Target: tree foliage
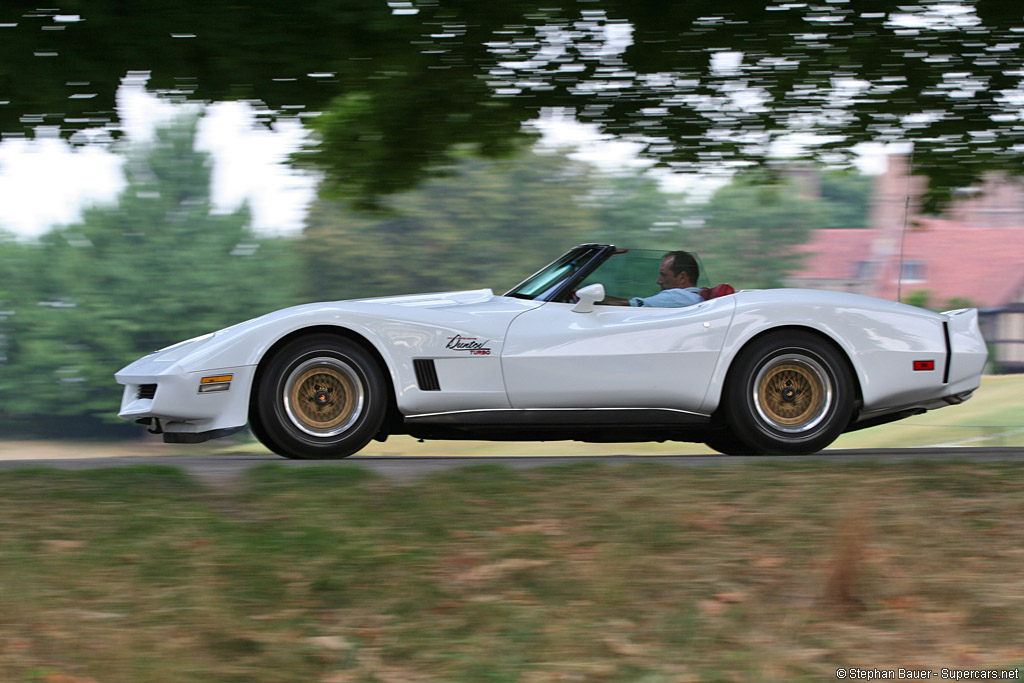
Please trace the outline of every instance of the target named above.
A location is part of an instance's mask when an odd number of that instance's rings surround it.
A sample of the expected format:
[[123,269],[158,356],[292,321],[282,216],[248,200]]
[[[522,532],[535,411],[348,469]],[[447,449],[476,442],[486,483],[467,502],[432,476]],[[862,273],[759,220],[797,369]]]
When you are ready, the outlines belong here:
[[860,229],[869,227],[869,213],[874,181],[873,177],[854,173],[850,171],[833,171],[820,173],[820,196],[823,201],[824,220],[816,229],[833,228]]
[[702,210],[705,222],[703,229],[692,231],[700,247],[696,247],[715,282],[728,282],[738,288],[762,288],[781,287],[787,274],[800,268],[801,262],[795,247],[807,241],[813,229],[821,225],[828,205],[816,197],[803,195],[793,187],[793,181],[776,178],[770,183],[756,176],[739,179],[719,190]]
[[116,414],[121,394],[112,374],[129,362],[153,350],[296,302],[291,276],[295,266],[290,245],[280,240],[258,240],[248,228],[249,216],[246,208],[229,215],[211,215],[209,164],[205,154],[194,151],[195,119],[188,119],[158,131],[154,143],[126,151],[127,186],[117,205],[87,210],[81,223],[52,230],[34,244],[0,242],[0,309],[0,330],[3,334],[0,367],[0,416],[93,416],[109,419]]
[[593,210],[577,201],[590,185],[586,169],[560,154],[525,152],[508,160],[492,161],[466,156],[447,168],[443,176],[430,179],[417,189],[390,197],[382,210],[372,214],[354,210],[342,200],[319,200],[311,211],[301,248],[305,265],[304,295],[309,299],[322,300],[487,287],[502,293],[576,243],[596,239],[599,223]]
[[595,210],[597,225],[590,241],[611,243],[633,248],[672,249],[685,248],[676,244],[680,237],[681,226],[693,212],[693,207],[685,205],[680,196],[664,192],[657,180],[643,173],[591,173],[589,191],[580,199]]
[[817,168],[803,168],[799,174],[743,174],[717,192],[707,204],[685,203],[681,196],[665,192],[656,180],[642,173],[604,174],[559,152],[540,153],[525,151],[507,160],[493,162],[468,155],[415,190],[390,196],[379,213],[357,211],[343,201],[323,199],[314,204],[300,247],[303,255],[304,296],[312,301],[484,287],[503,292],[574,244],[586,242],[610,243],[633,249],[688,249],[700,254],[710,278],[749,288],[781,286],[786,275],[800,266],[794,247],[808,240],[812,229],[863,226],[836,224],[850,217],[863,222],[868,207],[862,178],[821,173]]
[[514,149],[526,122],[547,107],[565,108],[608,133],[642,142],[646,155],[669,167],[703,170],[715,165],[760,164],[778,138],[794,132],[824,135],[804,154],[826,161],[842,160],[858,142],[913,141],[915,170],[932,177],[931,205],[990,169],[1018,173],[1024,161],[1020,107],[1022,92],[1021,10],[1018,3],[995,0],[794,3],[781,0],[690,1],[632,0],[377,1],[325,0],[287,4],[269,0],[210,3],[197,0],[153,0],[135,12],[115,0],[63,0],[55,10],[6,4],[0,15],[0,129],[8,133],[47,123],[70,129],[113,121],[115,89],[125,73],[145,71],[152,88],[176,97],[253,100],[267,104],[268,115],[323,112],[314,122],[321,142],[304,159],[324,171],[331,190],[361,200],[412,187],[458,146],[472,144],[489,157]]

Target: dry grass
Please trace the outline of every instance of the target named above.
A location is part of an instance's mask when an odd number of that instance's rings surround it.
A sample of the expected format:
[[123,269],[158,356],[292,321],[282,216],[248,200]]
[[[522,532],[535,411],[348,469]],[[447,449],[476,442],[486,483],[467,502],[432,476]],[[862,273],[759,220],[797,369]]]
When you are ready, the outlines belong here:
[[86,473],[33,472],[0,474],[0,680],[25,681],[565,681],[834,680],[836,667],[1008,668],[1024,664],[1024,499],[1024,464],[923,464],[832,466],[812,463],[685,469],[645,465],[612,468],[587,465],[516,472],[488,466],[460,470],[406,485],[379,479],[354,467],[255,470],[244,491],[226,498],[203,489],[173,469],[148,468]]

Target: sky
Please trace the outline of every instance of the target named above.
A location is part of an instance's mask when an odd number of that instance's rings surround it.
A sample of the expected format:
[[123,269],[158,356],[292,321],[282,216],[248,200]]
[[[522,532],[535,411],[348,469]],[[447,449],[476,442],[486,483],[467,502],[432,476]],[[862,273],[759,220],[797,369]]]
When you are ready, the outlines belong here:
[[[286,163],[289,155],[300,148],[310,132],[297,120],[281,120],[269,128],[256,120],[255,110],[243,102],[226,102],[207,105],[198,127],[197,148],[211,154],[213,161],[211,192],[215,212],[231,213],[248,200],[253,216],[253,228],[259,235],[295,235],[302,229],[308,205],[316,198],[316,176],[294,170]],[[0,141],[0,229],[30,240],[57,226],[78,222],[84,207],[114,203],[126,184],[121,166],[124,158],[111,150],[109,131],[90,130],[87,143],[72,145],[60,138],[56,129],[39,128],[34,139],[13,138]],[[648,168],[652,162],[638,157],[641,145],[604,136],[594,125],[579,124],[570,113],[553,111],[533,124],[541,134],[540,147],[571,148],[571,157],[609,171]],[[121,130],[127,143],[144,142],[153,137],[155,128],[188,108],[197,109],[202,105],[172,103],[145,90],[145,77],[129,75],[124,80],[117,97]],[[664,170],[652,170],[666,191],[685,193],[700,201],[727,181],[726,177],[674,174]],[[866,173],[884,172],[884,148],[864,146],[858,165]],[[784,156],[789,151],[784,146],[776,152]],[[799,147],[799,138],[788,142]]]
[[[208,105],[200,122],[196,147],[211,154],[214,162],[211,189],[215,211],[232,212],[248,201],[253,211],[253,229],[264,235],[291,234],[301,230],[307,205],[316,197],[316,177],[297,172],[286,164],[288,155],[299,148],[309,132],[296,121],[280,121],[270,128],[256,122],[255,112],[247,103],[227,102]],[[110,149],[109,131],[92,131],[89,143],[73,145],[59,138],[56,130],[39,128],[34,139],[7,139],[0,143],[0,227],[24,239],[39,236],[55,226],[79,221],[83,206],[114,203],[126,184],[122,168],[123,158]],[[128,77],[117,94],[120,125],[127,143],[144,142],[152,138],[156,127],[182,112],[183,106],[195,109],[200,105],[175,104],[145,91],[144,80]]]
[[[571,147],[570,157],[610,171],[626,168],[645,169],[660,180],[663,191],[688,194],[695,201],[704,201],[717,189],[728,182],[729,177],[721,173],[705,175],[672,172],[666,169],[652,169],[653,161],[639,157],[642,144],[615,138],[600,132],[596,124],[581,124],[565,112],[549,111],[540,119],[530,124],[541,132],[540,147]],[[883,173],[887,167],[886,155],[907,152],[908,146],[900,144],[861,143],[853,148],[856,155],[854,164],[861,173],[873,175]],[[815,135],[792,134],[780,139],[772,149],[772,155],[781,158],[792,158],[805,146],[813,144]]]

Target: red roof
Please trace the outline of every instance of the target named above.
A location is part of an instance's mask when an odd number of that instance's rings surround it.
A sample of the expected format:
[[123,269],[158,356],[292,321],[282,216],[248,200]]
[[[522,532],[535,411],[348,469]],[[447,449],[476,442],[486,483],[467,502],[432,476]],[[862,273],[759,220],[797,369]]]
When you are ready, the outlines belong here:
[[[904,274],[902,298],[915,291],[928,290],[930,306],[944,306],[953,298],[964,298],[981,307],[1004,305],[1016,300],[1024,290],[1024,228],[969,228],[960,223],[942,219],[920,219],[902,235]],[[870,229],[832,229],[816,231],[810,243],[799,248],[807,255],[802,269],[792,275],[791,280],[796,285],[801,280],[853,281],[858,273],[858,262],[873,261],[877,264],[871,277],[873,294],[885,298],[896,299],[901,244],[899,231],[884,236],[881,231]]]

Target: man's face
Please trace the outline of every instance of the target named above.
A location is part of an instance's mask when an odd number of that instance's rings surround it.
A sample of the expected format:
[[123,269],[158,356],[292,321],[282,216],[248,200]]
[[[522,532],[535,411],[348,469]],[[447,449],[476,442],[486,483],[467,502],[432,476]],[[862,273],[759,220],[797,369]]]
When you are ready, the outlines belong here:
[[678,288],[686,288],[694,286],[689,279],[688,274],[684,271],[676,275],[672,271],[672,257],[665,257],[661,263],[657,283],[662,290]]

